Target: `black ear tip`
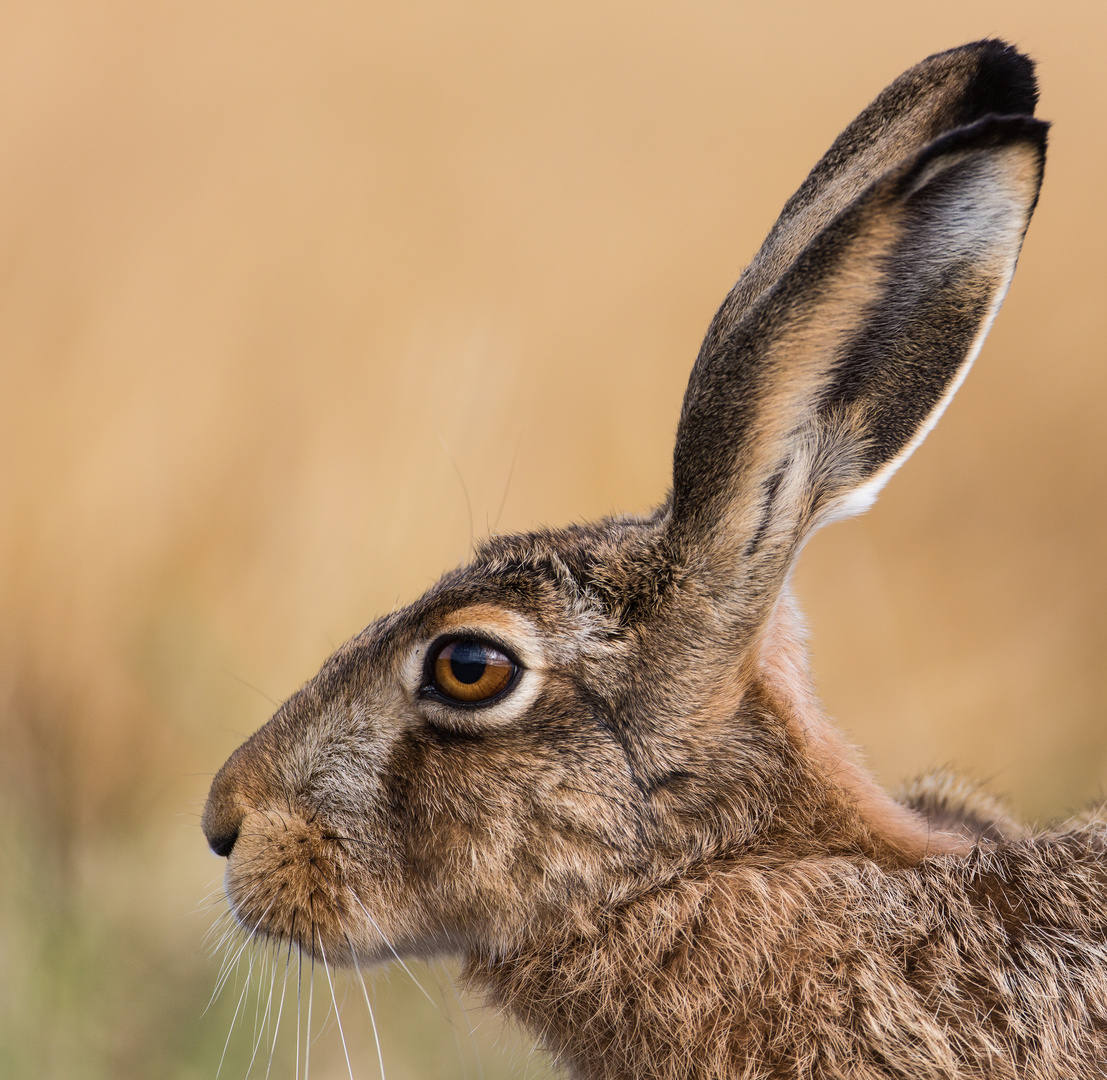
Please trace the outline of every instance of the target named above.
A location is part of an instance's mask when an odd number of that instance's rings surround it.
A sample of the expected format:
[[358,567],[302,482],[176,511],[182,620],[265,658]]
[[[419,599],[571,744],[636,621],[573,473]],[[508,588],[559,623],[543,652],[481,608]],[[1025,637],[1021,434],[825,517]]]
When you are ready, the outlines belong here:
[[987,39],[963,48],[974,51],[976,59],[976,69],[965,98],[973,103],[976,114],[989,113],[1001,115],[1033,115],[1038,101],[1038,90],[1034,61],[1011,45],[997,39]]

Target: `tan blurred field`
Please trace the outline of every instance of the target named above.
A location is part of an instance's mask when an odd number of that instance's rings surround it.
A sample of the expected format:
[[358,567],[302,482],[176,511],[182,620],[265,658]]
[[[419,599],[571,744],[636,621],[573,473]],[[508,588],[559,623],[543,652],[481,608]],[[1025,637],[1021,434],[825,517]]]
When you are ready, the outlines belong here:
[[[1107,395],[1106,8],[1100,1],[952,3],[504,3],[0,3],[0,741],[0,1076],[215,1077],[246,971],[204,1014],[220,965],[205,943],[221,866],[205,849],[198,816],[213,770],[340,641],[465,558],[473,535],[647,508],[663,494],[682,387],[709,318],[789,195],[840,128],[897,73],[929,53],[992,33],[1018,43],[1040,60],[1041,115],[1055,122],[1044,191],[1006,307],[956,403],[867,517],[833,527],[810,546],[799,575],[822,696],[887,783],[947,761],[985,778],[1030,817],[1061,815],[1099,795],[1107,781]],[[388,1078],[476,1076],[547,1075],[499,1019],[428,1004],[399,971],[377,976],[372,989]],[[343,982],[355,1077],[379,1075],[361,987]],[[253,989],[233,1027],[221,1076],[243,1080],[259,1026]],[[312,1052],[312,1078],[348,1075],[332,1016]],[[271,1075],[294,1075],[296,1019],[285,1017]],[[317,980],[313,1034],[324,1026],[326,1006]],[[448,977],[419,969],[433,999]],[[250,1076],[265,1076],[265,1040]]]

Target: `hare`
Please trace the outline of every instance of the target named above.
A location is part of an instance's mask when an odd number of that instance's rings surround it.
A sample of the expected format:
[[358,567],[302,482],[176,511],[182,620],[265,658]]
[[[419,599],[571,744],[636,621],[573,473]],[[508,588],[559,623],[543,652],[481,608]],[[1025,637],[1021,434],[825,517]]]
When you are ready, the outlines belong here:
[[898,801],[881,789],[821,713],[812,691],[789,576],[802,546],[822,524],[864,510],[937,420],[973,362],[1010,282],[1042,179],[1047,125],[1032,117],[1037,95],[1032,61],[992,39],[934,55],[899,77],[847,127],[806,179],[715,316],[692,371],[676,434],[671,492],[653,513],[484,540],[470,565],[449,572],[413,605],[378,620],[347,643],[227,761],[214,780],[202,820],[211,849],[227,859],[226,894],[248,932],[356,966],[404,955],[460,954],[468,983],[531,1029],[570,1074],[583,1080],[706,1078],[896,1078],[958,1080],[1107,1077],[1107,826],[1093,813],[1065,829],[1026,836],[1001,811],[949,780],[929,780]]

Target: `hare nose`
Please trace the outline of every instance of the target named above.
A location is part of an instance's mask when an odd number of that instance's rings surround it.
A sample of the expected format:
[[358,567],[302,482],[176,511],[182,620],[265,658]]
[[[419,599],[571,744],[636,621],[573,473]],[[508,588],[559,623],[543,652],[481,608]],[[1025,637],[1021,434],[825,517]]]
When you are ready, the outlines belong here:
[[226,857],[230,855],[238,839],[245,811],[236,795],[233,778],[226,765],[214,779],[202,816],[202,827],[209,846],[216,855]]
[[204,823],[204,831],[210,847],[217,856],[228,857],[232,852],[239,835],[239,826],[241,822],[241,815],[239,815],[239,821],[224,830],[214,829],[206,819]]

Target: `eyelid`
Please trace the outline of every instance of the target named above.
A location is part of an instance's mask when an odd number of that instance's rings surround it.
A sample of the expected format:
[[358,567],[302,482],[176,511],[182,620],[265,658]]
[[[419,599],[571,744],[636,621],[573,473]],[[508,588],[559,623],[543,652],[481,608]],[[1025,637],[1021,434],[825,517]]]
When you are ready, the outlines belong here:
[[543,672],[547,666],[548,632],[542,629],[534,618],[519,611],[487,602],[479,602],[461,607],[428,621],[416,645],[416,653],[421,663],[428,648],[438,647],[445,638],[471,637],[488,643],[504,652],[514,661],[529,671]]

